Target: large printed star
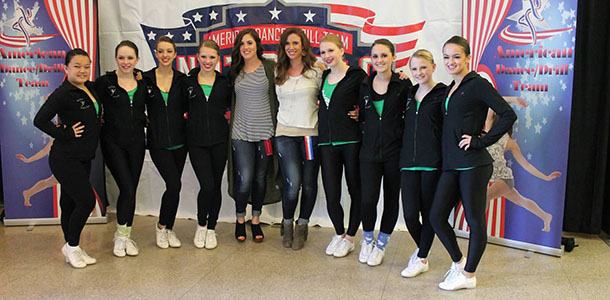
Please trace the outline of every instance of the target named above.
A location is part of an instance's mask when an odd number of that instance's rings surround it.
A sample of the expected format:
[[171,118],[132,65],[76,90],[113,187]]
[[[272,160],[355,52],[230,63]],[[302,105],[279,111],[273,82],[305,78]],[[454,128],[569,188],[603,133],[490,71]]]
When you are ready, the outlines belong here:
[[271,15],[271,20],[276,19],[279,21],[279,15],[282,11],[281,10],[277,10],[277,9],[275,6],[274,9],[269,11],[269,12],[272,16]]
[[245,22],[245,18],[247,15],[247,14],[242,12],[242,10],[240,10],[238,14],[236,14],[237,19],[238,17],[238,22]]

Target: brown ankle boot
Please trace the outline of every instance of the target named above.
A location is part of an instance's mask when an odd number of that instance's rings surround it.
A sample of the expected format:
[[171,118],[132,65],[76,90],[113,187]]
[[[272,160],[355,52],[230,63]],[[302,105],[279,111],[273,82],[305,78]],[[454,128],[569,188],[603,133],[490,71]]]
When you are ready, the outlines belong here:
[[283,247],[288,248],[294,247],[293,246],[293,241],[294,227],[293,223],[287,224],[282,223],[282,226],[283,230],[282,239],[282,243]]
[[297,250],[302,249],[307,238],[308,230],[308,225],[306,224],[299,224],[297,223],[296,225],[294,237],[292,245],[292,250]]

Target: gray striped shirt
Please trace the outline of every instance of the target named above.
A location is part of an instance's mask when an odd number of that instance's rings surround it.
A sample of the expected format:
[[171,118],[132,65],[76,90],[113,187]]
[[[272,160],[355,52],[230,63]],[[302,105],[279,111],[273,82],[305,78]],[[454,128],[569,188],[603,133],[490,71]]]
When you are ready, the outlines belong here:
[[232,139],[253,142],[270,139],[274,134],[274,130],[270,108],[269,83],[262,63],[255,71],[248,73],[240,72],[235,81],[236,102],[234,115],[232,120],[233,124]]

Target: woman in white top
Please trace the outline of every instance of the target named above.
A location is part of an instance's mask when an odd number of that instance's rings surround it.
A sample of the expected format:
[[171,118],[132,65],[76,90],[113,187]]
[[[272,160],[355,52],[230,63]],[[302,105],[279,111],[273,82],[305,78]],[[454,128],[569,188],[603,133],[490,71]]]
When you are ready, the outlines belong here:
[[[316,59],[311,49],[310,42],[301,28],[292,27],[285,30],[281,36],[278,51],[278,62],[276,66],[275,83],[276,93],[280,106],[277,117],[276,144],[284,182],[282,199],[283,219],[281,232],[283,236],[282,243],[284,247],[296,250],[303,248],[307,236],[308,222],[314,207],[317,195],[317,181],[319,168],[318,151],[318,111],[317,98],[321,83],[322,70],[316,64]],[[301,203],[298,222],[294,228],[294,216],[301,187],[302,191]]]

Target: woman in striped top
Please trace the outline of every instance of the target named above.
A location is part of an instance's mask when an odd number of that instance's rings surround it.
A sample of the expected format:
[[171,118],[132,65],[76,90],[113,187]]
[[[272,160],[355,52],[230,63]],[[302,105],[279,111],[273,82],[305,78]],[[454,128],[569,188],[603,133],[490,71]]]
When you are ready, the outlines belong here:
[[[274,62],[263,58],[263,51],[260,38],[254,29],[244,29],[237,35],[231,55],[232,60],[230,75],[234,90],[232,105],[233,114],[230,132],[232,154],[229,161],[229,179],[236,205],[236,223],[235,236],[238,241],[242,242],[246,239],[245,220],[247,201],[251,198],[252,208],[251,230],[255,242],[262,242],[264,237],[260,224],[260,216],[263,203],[266,197],[266,192],[271,192],[279,201],[279,189],[268,191],[266,186],[268,182],[274,184],[273,180],[267,180],[269,166],[273,161],[274,165],[270,172],[274,179],[278,169],[273,158],[272,136],[274,136],[278,103],[275,94],[275,88],[273,80]],[[279,186],[281,182],[271,187]]]

